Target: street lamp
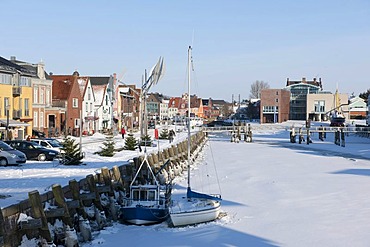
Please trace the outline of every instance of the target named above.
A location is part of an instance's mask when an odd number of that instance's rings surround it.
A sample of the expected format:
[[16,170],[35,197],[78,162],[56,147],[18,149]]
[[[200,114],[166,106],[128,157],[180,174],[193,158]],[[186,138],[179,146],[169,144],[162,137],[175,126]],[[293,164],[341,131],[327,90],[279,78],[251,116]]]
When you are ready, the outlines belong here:
[[8,140],[8,136],[9,122],[9,113],[10,105],[8,104],[5,106],[7,119],[6,124],[6,140]]

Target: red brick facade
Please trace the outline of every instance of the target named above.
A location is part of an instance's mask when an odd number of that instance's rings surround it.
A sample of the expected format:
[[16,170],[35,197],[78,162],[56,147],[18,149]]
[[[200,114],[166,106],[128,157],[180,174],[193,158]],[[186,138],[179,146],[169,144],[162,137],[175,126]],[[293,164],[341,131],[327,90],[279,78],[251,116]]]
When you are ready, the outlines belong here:
[[260,114],[260,119],[261,123],[280,123],[289,119],[290,92],[288,90],[280,89],[264,89],[261,91]]

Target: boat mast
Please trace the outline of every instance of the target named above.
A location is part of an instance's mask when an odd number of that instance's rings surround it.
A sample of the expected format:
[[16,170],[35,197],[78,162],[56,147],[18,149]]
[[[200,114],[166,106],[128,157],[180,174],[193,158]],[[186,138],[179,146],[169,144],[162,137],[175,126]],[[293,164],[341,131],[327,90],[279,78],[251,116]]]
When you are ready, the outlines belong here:
[[192,48],[193,47],[189,46],[188,51],[188,115],[187,113],[188,117],[188,151],[187,156],[188,154],[188,162],[187,166],[188,170],[188,189],[190,189],[190,145],[191,137],[190,126],[191,128],[190,121],[190,114],[191,106],[190,108],[191,102],[190,92],[191,70],[191,52]]

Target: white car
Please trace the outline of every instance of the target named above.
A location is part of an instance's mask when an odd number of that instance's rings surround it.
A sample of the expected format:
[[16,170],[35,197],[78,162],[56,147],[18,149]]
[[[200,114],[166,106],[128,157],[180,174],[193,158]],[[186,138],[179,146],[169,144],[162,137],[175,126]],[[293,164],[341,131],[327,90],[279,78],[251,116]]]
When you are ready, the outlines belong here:
[[60,149],[63,147],[61,143],[57,140],[52,138],[44,138],[42,139],[31,139],[31,141],[36,143],[42,146],[42,147],[54,150],[60,153],[64,153],[64,151]]
[[1,141],[0,142],[0,166],[15,165],[26,163],[26,156],[24,153],[14,149],[7,144]]

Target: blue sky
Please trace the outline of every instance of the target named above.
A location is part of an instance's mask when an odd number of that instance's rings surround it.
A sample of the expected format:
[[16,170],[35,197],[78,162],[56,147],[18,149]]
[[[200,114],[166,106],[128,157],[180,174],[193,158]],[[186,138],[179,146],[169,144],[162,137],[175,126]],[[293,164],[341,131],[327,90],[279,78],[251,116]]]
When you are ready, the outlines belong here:
[[45,61],[47,71],[56,74],[71,74],[77,69],[81,75],[110,75],[117,72],[119,78],[126,83],[140,85],[145,69],[149,70],[162,55],[166,60],[166,73],[161,81],[150,90],[177,97],[186,91],[186,73],[187,47],[192,44],[195,72],[193,92],[202,97],[231,100],[232,94],[248,99],[251,84],[257,80],[262,80],[269,83],[271,88],[284,88],[287,79],[300,80],[303,76],[310,80],[315,77],[322,78],[324,90],[335,91],[337,84],[340,92],[360,94],[370,88],[370,41],[370,1],[317,0],[307,1],[282,0],[270,1],[205,0],[183,1],[178,0],[158,1],[67,1],[10,1],[0,0],[3,25],[0,37],[0,56],[7,58],[14,55],[20,60],[36,63],[41,60]]

